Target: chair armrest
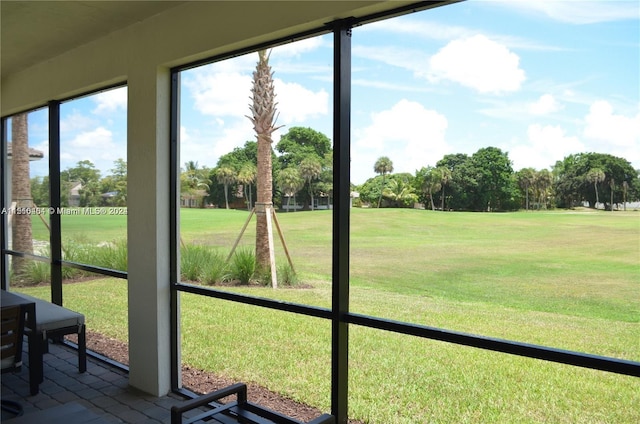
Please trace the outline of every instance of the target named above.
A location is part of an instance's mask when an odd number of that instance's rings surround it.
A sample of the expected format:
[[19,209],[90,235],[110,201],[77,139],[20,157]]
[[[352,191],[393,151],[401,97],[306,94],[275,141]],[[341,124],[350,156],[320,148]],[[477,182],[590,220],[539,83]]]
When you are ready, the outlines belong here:
[[243,383],[238,383],[191,400],[186,401],[178,405],[174,405],[171,409],[171,423],[182,423],[182,414],[187,411],[206,405],[210,403],[231,395],[237,394],[237,404],[243,404],[247,402],[247,386]]

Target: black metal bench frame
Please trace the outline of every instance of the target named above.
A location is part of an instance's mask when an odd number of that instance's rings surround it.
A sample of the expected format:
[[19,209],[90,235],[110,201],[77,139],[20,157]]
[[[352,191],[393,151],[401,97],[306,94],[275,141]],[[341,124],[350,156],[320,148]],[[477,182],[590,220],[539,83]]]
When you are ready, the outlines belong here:
[[[171,408],[171,424],[190,424],[202,420],[206,421],[211,420],[218,423],[227,424],[241,423],[246,424],[304,424],[303,422],[289,417],[256,404],[248,401],[247,396],[247,386],[243,383],[238,383],[219,390],[182,403]],[[323,414],[307,424],[335,424],[335,418],[328,414]],[[205,406],[213,408],[190,418],[183,419],[183,413]],[[236,395],[236,400],[223,404],[216,402],[223,398],[231,395]]]
[[[86,372],[87,365],[86,342],[86,326],[84,322],[84,315],[44,300],[20,293],[13,293],[24,299],[34,302],[36,311],[35,328],[31,328],[32,324],[27,321],[25,328],[25,333],[29,335],[34,335],[35,346],[29,346],[29,349],[34,349],[41,364],[43,355],[49,351],[48,344],[49,339],[55,342],[60,342],[65,335],[77,334],[78,340],[77,344],[78,350],[78,368],[80,373]],[[59,327],[49,324],[46,329],[41,329],[40,317],[38,314],[38,305],[45,306],[50,309],[62,311],[67,314],[74,314],[82,318],[82,324],[76,324],[69,326]],[[43,369],[40,367],[38,378],[40,382],[44,381]]]

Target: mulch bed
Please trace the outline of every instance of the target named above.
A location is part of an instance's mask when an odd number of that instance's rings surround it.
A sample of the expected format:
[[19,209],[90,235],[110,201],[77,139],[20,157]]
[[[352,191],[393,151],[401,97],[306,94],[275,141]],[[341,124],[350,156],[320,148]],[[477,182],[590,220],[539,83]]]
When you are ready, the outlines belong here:
[[[253,383],[247,383],[248,391],[248,396],[251,401],[278,412],[299,420],[307,422],[322,414],[320,410],[285,397]],[[182,366],[182,381],[183,387],[198,394],[205,394],[228,386],[237,383],[237,381],[216,375],[210,372],[186,366]],[[129,360],[128,345],[118,340],[107,337],[99,333],[87,330],[87,349],[91,350],[104,356],[121,363],[127,365]],[[363,424],[359,421],[349,420],[349,424]],[[77,342],[76,336],[69,336],[70,340]]]

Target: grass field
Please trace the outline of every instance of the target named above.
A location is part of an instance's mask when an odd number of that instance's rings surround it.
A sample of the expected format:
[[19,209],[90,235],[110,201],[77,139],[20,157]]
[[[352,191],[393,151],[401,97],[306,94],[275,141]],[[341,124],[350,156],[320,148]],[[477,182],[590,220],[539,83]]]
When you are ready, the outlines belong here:
[[[490,214],[388,209],[353,209],[351,216],[351,311],[461,331],[640,361],[640,213],[589,211]],[[350,327],[350,415],[371,423],[473,422],[640,423],[640,379],[538,361],[356,327]],[[240,380],[254,381],[290,397],[328,410],[330,399],[330,324],[325,321],[189,295],[182,295],[183,361],[193,366],[206,369]],[[305,289],[225,288],[255,295],[326,307],[330,306],[331,245],[331,211],[279,213],[278,217],[295,265],[302,281],[312,286]],[[65,303],[86,314],[90,328],[126,341],[126,281],[103,279],[65,286]],[[218,210],[182,210],[181,236],[185,243],[208,244],[228,253],[247,217],[247,212]],[[98,243],[116,233],[116,219],[110,221],[102,234],[98,218],[89,227],[75,222],[76,234]],[[253,245],[254,225],[249,226],[240,244]],[[46,287],[23,290],[46,297]],[[278,246],[277,262],[284,262],[283,250]],[[124,217],[116,217],[124,227]]]

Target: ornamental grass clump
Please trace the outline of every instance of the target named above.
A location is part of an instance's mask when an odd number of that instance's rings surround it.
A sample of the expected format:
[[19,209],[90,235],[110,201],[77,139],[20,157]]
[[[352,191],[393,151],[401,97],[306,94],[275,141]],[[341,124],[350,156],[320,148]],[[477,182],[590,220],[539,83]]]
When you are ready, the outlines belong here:
[[231,277],[229,266],[225,261],[224,256],[219,251],[213,250],[208,250],[208,254],[207,261],[202,270],[201,277],[202,282],[208,285],[213,285],[218,283],[222,283],[229,280]]
[[256,257],[254,252],[247,248],[236,250],[233,256],[230,266],[232,279],[238,281],[242,284],[249,284],[255,273],[256,269]]

